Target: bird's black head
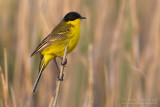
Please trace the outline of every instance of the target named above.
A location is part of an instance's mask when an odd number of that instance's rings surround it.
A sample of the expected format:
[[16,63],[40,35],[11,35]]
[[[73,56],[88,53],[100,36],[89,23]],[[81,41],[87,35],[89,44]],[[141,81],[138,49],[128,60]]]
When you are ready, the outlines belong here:
[[66,14],[63,20],[67,22],[68,21],[73,21],[77,19],[86,19],[86,18],[81,16],[79,13],[75,12],[70,12]]

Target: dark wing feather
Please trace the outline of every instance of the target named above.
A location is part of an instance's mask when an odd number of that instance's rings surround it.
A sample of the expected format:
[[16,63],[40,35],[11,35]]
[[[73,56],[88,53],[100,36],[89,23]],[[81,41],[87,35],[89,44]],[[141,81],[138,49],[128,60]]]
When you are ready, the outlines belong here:
[[[51,34],[46,37],[39,45],[31,55],[32,56],[38,53],[39,52],[40,52],[49,46],[54,42],[65,36],[65,35],[69,33],[69,26],[62,26],[63,25],[59,26],[61,25],[58,26],[53,30]],[[58,27],[59,30],[61,26],[63,28],[59,31],[57,32],[56,32]]]

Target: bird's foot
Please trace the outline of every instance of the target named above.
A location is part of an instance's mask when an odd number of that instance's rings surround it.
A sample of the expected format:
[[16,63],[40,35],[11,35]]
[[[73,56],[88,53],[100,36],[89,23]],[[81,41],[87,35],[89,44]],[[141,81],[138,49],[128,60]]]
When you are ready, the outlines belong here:
[[58,75],[58,79],[59,81],[63,81],[64,79],[64,73],[60,78],[60,75]]
[[65,66],[67,63],[67,57],[64,62],[62,59],[61,64],[63,66]]

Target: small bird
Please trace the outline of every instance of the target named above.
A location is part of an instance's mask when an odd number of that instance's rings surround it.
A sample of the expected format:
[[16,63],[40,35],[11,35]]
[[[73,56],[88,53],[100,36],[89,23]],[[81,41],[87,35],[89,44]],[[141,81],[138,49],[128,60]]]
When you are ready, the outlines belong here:
[[[81,19],[86,19],[86,17],[82,17],[79,13],[75,12],[68,12],[63,19],[52,31],[38,46],[35,50],[31,55],[32,56],[38,53],[40,53],[40,61],[39,70],[39,74],[33,88],[32,92],[34,92],[36,88],[42,73],[45,68],[50,61],[52,59],[53,59],[57,67],[58,67],[56,60],[57,56],[58,57],[62,59],[63,53],[64,55],[65,47],[68,46],[67,54],[71,52],[77,46],[80,36],[80,23]],[[66,61],[65,61],[64,65],[68,62]]]

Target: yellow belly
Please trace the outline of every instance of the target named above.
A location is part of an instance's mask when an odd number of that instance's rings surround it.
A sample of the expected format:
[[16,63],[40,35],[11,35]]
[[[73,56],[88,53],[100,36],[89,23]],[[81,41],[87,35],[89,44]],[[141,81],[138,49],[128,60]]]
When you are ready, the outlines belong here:
[[66,36],[57,41],[53,42],[52,45],[51,45],[43,50],[41,53],[43,55],[53,55],[54,58],[55,54],[57,56],[63,56],[64,52],[66,46],[68,46],[68,50],[67,53],[70,53],[77,45],[79,40],[80,34],[80,26],[75,26],[70,29],[71,33],[70,33]]

